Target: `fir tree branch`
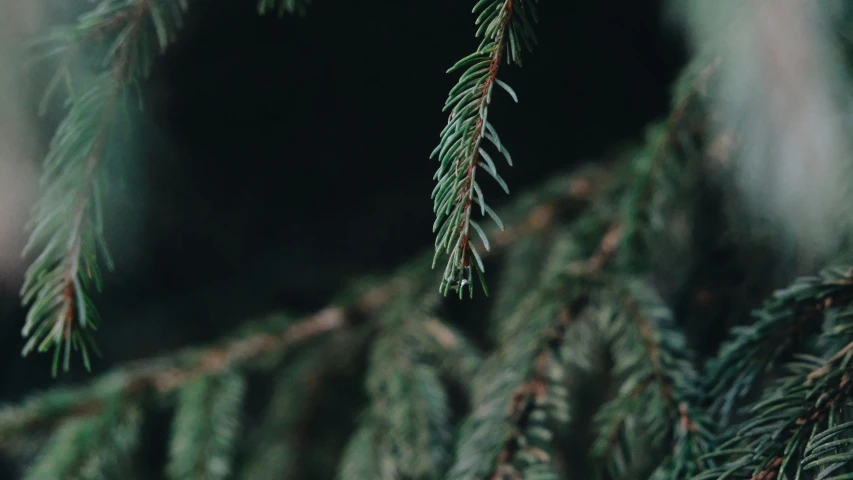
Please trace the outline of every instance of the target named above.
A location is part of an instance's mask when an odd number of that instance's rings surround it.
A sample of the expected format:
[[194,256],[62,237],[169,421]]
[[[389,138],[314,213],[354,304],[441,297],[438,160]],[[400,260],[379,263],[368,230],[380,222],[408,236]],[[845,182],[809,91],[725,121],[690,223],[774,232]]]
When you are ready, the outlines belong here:
[[[419,296],[416,291],[405,293],[389,305],[378,320],[380,332],[371,349],[366,384],[370,405],[362,418],[360,430],[370,430],[374,461],[371,477],[391,480],[400,478],[434,480],[442,478],[450,459],[451,433],[451,415],[448,396],[440,380],[438,367],[442,362],[442,351],[435,352],[436,333],[440,328],[445,337],[451,330],[412,311],[418,310]],[[347,479],[347,466],[345,462],[339,476]],[[350,441],[363,442],[363,438],[356,436]]]
[[13,441],[17,437],[35,429],[49,427],[55,424],[65,422],[71,417],[83,417],[97,414],[104,408],[106,400],[122,392],[126,398],[145,399],[150,393],[160,397],[174,392],[201,377],[220,374],[228,370],[243,367],[268,355],[280,352],[313,338],[342,327],[349,318],[357,317],[373,310],[375,303],[387,301],[382,292],[371,291],[364,296],[364,305],[356,305],[349,311],[342,308],[329,308],[303,320],[290,323],[279,332],[260,332],[219,345],[203,349],[186,349],[168,357],[138,362],[101,378],[86,386],[73,389],[53,389],[35,397],[19,407],[6,409],[0,413],[0,446]]
[[[484,363],[474,388],[474,410],[464,423],[460,432],[455,463],[447,477],[452,480],[470,480],[486,478],[523,478],[527,474],[542,474],[544,478],[552,478],[555,473],[553,469],[551,439],[554,429],[568,421],[569,411],[566,383],[567,369],[589,370],[589,351],[596,343],[582,322],[577,321],[586,307],[588,296],[585,286],[571,277],[544,274],[539,288],[533,290],[519,305],[510,318],[501,323],[499,332],[500,348]],[[575,248],[555,248],[549,256],[556,265],[567,265],[586,252]]]
[[96,415],[71,420],[62,425],[53,435],[47,446],[41,452],[38,459],[29,467],[24,476],[25,480],[63,479],[84,480],[94,480],[124,476],[118,469],[122,460],[131,454],[138,441],[141,412],[133,405],[127,406],[120,397],[113,397],[105,410]]
[[849,452],[849,445],[853,444],[850,399],[853,394],[853,374],[850,363],[853,358],[853,342],[825,360],[804,355],[788,366],[791,374],[781,379],[747,410],[749,416],[728,435],[728,439],[711,454],[721,460],[718,467],[699,476],[695,480],[734,478],[761,480],[792,478],[844,479],[853,475],[853,456]]
[[299,478],[300,461],[305,455],[304,441],[328,376],[353,364],[357,359],[356,355],[361,352],[368,335],[342,329],[324,341],[304,347],[293,359],[289,359],[273,376],[274,387],[257,429],[249,438],[244,449],[248,455],[237,478],[248,480],[265,480],[278,477]]
[[318,349],[299,356],[294,362],[286,367],[274,377],[274,388],[260,424],[258,433],[250,441],[249,456],[238,477],[247,480],[264,480],[278,476],[284,478],[296,478],[297,465],[300,452],[300,434],[304,433],[300,427],[309,409],[308,405],[316,400],[316,390],[318,390],[318,378],[322,373],[325,363],[320,354],[329,355],[325,349]]
[[[21,334],[28,339],[22,353],[54,349],[53,376],[57,373],[60,356],[64,356],[63,369],[69,371],[71,350],[81,350],[85,367],[90,370],[89,348],[94,346],[93,332],[100,320],[88,292],[93,287],[100,291],[99,256],[112,268],[104,240],[101,201],[106,185],[105,162],[116,146],[115,129],[127,89],[142,80],[151,68],[151,51],[158,48],[161,52],[172,40],[186,5],[185,0],[112,0],[102,2],[82,17],[76,25],[57,29],[38,45],[46,51],[44,58],[61,56],[60,65],[45,94],[45,102],[66,79],[68,113],[59,126],[51,142],[42,179],[47,188],[33,213],[31,238],[23,253],[42,249],[28,270],[21,290],[22,300],[31,307]],[[87,63],[82,59],[74,59],[75,54],[88,54],[96,40],[102,40],[97,46],[106,50],[102,63],[108,67],[82,86],[76,85],[69,66],[73,63]]]
[[848,261],[841,261],[824,269],[818,276],[800,278],[787,288],[778,291],[758,310],[753,313],[754,323],[733,328],[728,341],[722,345],[717,356],[710,361],[707,368],[709,383],[709,395],[715,399],[714,410],[722,414],[724,423],[738,401],[751,392],[764,373],[770,369],[801,343],[802,336],[820,328],[822,318],[844,311],[853,300],[853,268]]
[[545,263],[545,258],[549,249],[549,243],[552,239],[549,231],[542,231],[532,235],[523,237],[507,249],[501,270],[500,283],[497,289],[490,315],[489,323],[492,334],[499,343],[504,343],[506,339],[502,331],[507,319],[512,318],[512,314],[521,300],[529,295],[538,285],[537,280]]
[[619,259],[622,266],[645,272],[654,266],[655,255],[639,254],[638,250],[654,253],[664,237],[671,236],[662,220],[671,215],[670,211],[692,201],[693,185],[689,177],[704,158],[695,143],[694,136],[691,131],[696,123],[704,124],[709,122],[703,108],[704,93],[708,82],[712,80],[719,61],[708,62],[703,56],[690,63],[675,84],[672,108],[666,119],[647,128],[645,142],[632,164],[626,181],[628,188],[621,198],[622,218],[622,241],[628,248],[621,248],[623,258]]
[[[711,446],[711,435],[705,426],[706,421],[698,409],[702,396],[701,383],[686,354],[688,350],[685,340],[675,325],[669,310],[651,289],[637,279],[614,279],[612,286],[614,299],[605,292],[601,302],[604,306],[599,317],[603,334],[611,346],[615,376],[618,386],[616,396],[603,406],[597,417],[600,430],[592,455],[608,461],[612,478],[645,478],[657,470],[656,475],[674,479],[688,478],[704,468],[704,463],[700,458]],[[662,456],[669,457],[662,463],[657,463]]]
[[472,11],[477,15],[478,35],[484,37],[477,51],[456,63],[447,73],[466,68],[458,83],[450,92],[444,108],[451,111],[447,126],[443,129],[440,142],[430,157],[438,159],[441,165],[434,176],[437,183],[432,195],[436,217],[432,230],[438,232],[435,244],[436,250],[433,265],[443,253],[450,255],[439,290],[445,295],[452,289],[458,291],[461,299],[465,285],[473,297],[473,283],[472,268],[476,270],[482,283],[483,266],[480,253],[471,241],[471,226],[479,235],[485,249],[489,249],[488,239],[471,215],[475,204],[479,206],[481,215],[489,215],[498,225],[502,225],[501,220],[486,203],[480,187],[474,178],[478,169],[486,170],[508,193],[507,187],[490,156],[481,145],[484,138],[490,140],[511,166],[511,158],[488,120],[488,111],[493,89],[496,84],[505,90],[516,100],[516,96],[511,88],[497,78],[505,48],[509,47],[509,60],[519,65],[522,44],[530,49],[535,42],[532,25],[536,21],[535,0],[479,0]]
[[375,450],[375,442],[374,440],[376,433],[373,425],[367,422],[362,422],[357,430],[350,439],[344,452],[337,480],[359,480],[377,477],[378,468],[378,461]]
[[577,368],[588,368],[588,349],[595,343],[579,319],[585,307],[586,297],[582,290],[574,292],[563,290],[544,295],[536,291],[526,298],[515,313],[528,322],[513,322],[520,326],[513,342],[505,344],[484,365],[475,393],[474,410],[461,427],[455,464],[447,476],[452,480],[524,478],[527,473],[536,471],[553,473],[552,457],[555,453],[551,442],[554,431],[570,419],[566,383],[567,371]]
[[[553,229],[536,231],[522,236],[508,248],[504,258],[499,287],[490,316],[490,327],[499,344],[507,343],[515,328],[507,321],[514,318],[512,313],[523,298],[543,284],[549,284],[565,273],[565,259],[582,258],[586,255],[583,244],[587,239],[600,236],[600,223],[596,217],[602,208],[599,201],[585,209],[579,211],[577,215],[561,216],[561,222],[572,225]],[[616,225],[612,225],[610,233],[603,236],[594,255],[583,262],[569,264],[569,269],[575,268],[592,272],[601,270],[616,247],[619,232]],[[570,187],[577,195],[601,197],[606,195],[609,185],[605,184],[596,187],[585,181],[574,181]],[[592,215],[589,208],[596,211]]]
[[226,372],[217,376],[200,377],[183,387],[180,391],[173,427],[167,470],[168,478],[172,480],[190,480],[194,479],[221,480],[230,477],[235,440],[239,426],[240,409],[245,391],[245,380],[237,372]]
[[[217,374],[251,364],[348,325],[358,325],[370,318],[414,282],[423,281],[420,270],[407,265],[397,272],[367,288],[360,288],[356,294],[314,314],[297,321],[274,316],[244,334],[215,345],[202,348],[188,348],[166,357],[133,363],[80,388],[48,390],[17,407],[8,407],[0,411],[0,448],[33,430],[51,427],[73,417],[93,415],[102,410],[105,397],[122,390],[137,399],[151,392],[157,395],[170,394],[197,377]],[[579,203],[584,204],[610,180],[609,169],[586,168],[572,174],[555,176],[543,185],[519,197],[502,214],[512,222],[498,235],[494,235],[492,253],[497,253],[519,239],[550,227],[565,208],[576,209]],[[463,364],[471,365],[472,352],[461,342],[450,341],[447,332],[454,331],[444,326],[430,333],[440,343],[449,344],[448,355],[457,356]],[[431,253],[421,257],[428,269]]]

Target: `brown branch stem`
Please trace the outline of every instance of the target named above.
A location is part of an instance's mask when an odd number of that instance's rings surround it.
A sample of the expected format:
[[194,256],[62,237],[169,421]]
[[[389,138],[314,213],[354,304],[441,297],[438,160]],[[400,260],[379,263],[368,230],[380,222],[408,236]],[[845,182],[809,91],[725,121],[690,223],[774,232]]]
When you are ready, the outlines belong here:
[[[112,375],[120,380],[121,389],[128,394],[139,396],[149,392],[161,396],[174,392],[191,380],[203,375],[211,375],[261,359],[266,355],[281,352],[301,343],[345,327],[373,314],[395,297],[401,289],[413,281],[404,271],[393,275],[386,281],[366,291],[352,302],[338,306],[331,306],[293,323],[278,332],[259,333],[203,349],[191,355],[192,360],[176,367],[173,359],[186,356],[188,351],[180,351],[163,358],[157,358],[132,364]],[[79,398],[61,407],[44,411],[28,412],[26,406],[0,411],[0,447],[9,444],[17,437],[35,429],[48,427],[69,417],[95,414],[101,409],[104,399],[94,393],[96,381],[78,390]],[[539,205],[495,238],[492,250],[483,255],[497,254],[518,239],[551,226],[560,210],[561,201]],[[594,186],[610,178],[593,172],[584,172],[572,177],[566,188],[566,199],[577,201],[585,200],[597,190]],[[50,395],[50,390],[42,395]],[[587,187],[576,188],[581,184]]]
[[[475,122],[474,126],[475,130],[470,149],[467,153],[468,164],[465,184],[459,192],[457,201],[464,201],[462,220],[459,229],[461,236],[459,243],[459,260],[464,268],[469,266],[470,240],[470,218],[473,201],[474,184],[480,148],[486,124],[483,114]],[[507,0],[503,7],[504,11],[502,22],[495,39],[488,71],[488,75],[484,82],[480,94],[478,112],[483,112],[488,108],[491,90],[497,77],[505,46],[505,36],[512,17],[514,0]]]
[[513,425],[512,433],[506,441],[496,459],[494,471],[486,477],[490,480],[499,480],[507,478],[516,478],[514,462],[516,454],[523,450],[544,462],[550,461],[550,455],[541,449],[525,444],[521,438],[535,411],[547,394],[549,386],[548,371],[560,344],[564,341],[565,333],[588,298],[582,296],[560,310],[551,328],[543,334],[543,345],[534,358],[532,371],[527,380],[516,388],[510,400],[508,411],[508,419]]
[[69,340],[75,325],[85,322],[86,319],[76,318],[75,307],[78,286],[76,280],[79,275],[83,233],[83,222],[90,204],[96,181],[96,174],[103,157],[112,124],[112,113],[120,93],[120,86],[126,79],[130,53],[130,46],[139,32],[149,5],[147,0],[139,0],[134,16],[122,15],[115,21],[126,20],[131,23],[130,32],[124,40],[121,49],[119,59],[113,67],[112,76],[117,85],[105,106],[102,115],[101,127],[86,159],[86,166],[80,190],[76,195],[71,232],[67,254],[67,266],[65,270],[62,306],[57,320],[50,333],[57,339],[61,337]]

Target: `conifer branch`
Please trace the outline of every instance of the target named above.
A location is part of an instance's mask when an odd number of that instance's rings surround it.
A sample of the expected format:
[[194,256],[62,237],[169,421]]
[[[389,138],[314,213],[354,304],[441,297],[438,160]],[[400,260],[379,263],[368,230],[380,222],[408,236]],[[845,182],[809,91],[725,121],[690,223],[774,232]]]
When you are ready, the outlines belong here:
[[328,355],[327,349],[315,349],[299,357],[275,376],[273,392],[270,397],[270,404],[266,407],[257,437],[250,440],[249,456],[238,478],[249,480],[264,480],[278,476],[285,478],[296,478],[296,466],[300,450],[301,436],[304,432],[302,426],[310,409],[310,404],[316,401],[316,390],[318,390],[318,377],[324,373],[325,362],[322,356]]
[[552,473],[552,438],[554,429],[570,420],[565,377],[567,370],[587,361],[586,349],[592,342],[575,325],[586,305],[586,295],[581,291],[572,292],[559,289],[549,294],[535,292],[526,298],[514,314],[528,321],[512,323],[519,325],[514,342],[503,345],[488,361],[481,373],[481,380],[475,392],[475,409],[462,425],[455,464],[447,476],[450,480],[519,479],[533,471]]
[[[585,323],[579,319],[585,311],[589,296],[585,286],[574,277],[567,277],[557,267],[558,275],[542,274],[539,284],[520,303],[512,315],[499,324],[498,337],[501,341],[499,349],[491,355],[481,370],[474,388],[474,410],[462,425],[457,446],[456,462],[448,475],[449,480],[470,480],[507,478],[518,479],[540,474],[544,478],[555,478],[552,438],[554,431],[569,421],[567,381],[568,371],[589,370],[590,349],[595,347],[596,343]],[[557,247],[548,256],[555,265],[567,265],[585,253],[583,249]]]
[[306,346],[291,360],[286,362],[273,376],[274,386],[256,432],[245,443],[248,455],[237,478],[245,480],[265,480],[278,477],[299,478],[298,463],[304,452],[304,437],[309,433],[308,428],[313,419],[315,409],[323,390],[324,380],[331,374],[352,365],[357,359],[356,354],[362,352],[364,341],[369,335],[357,334],[351,330],[342,330],[325,340]]
[[230,477],[235,438],[238,432],[240,409],[245,391],[245,380],[237,372],[227,372],[217,376],[200,377],[180,389],[173,426],[167,470],[169,480],[190,480],[195,479],[222,480]]
[[[617,385],[617,395],[603,406],[597,417],[600,430],[592,455],[607,460],[612,478],[645,478],[653,473],[664,478],[681,479],[688,478],[705,468],[701,456],[710,448],[712,436],[705,426],[706,422],[699,409],[702,396],[699,378],[685,354],[688,350],[684,337],[676,327],[669,310],[651,289],[637,279],[614,279],[614,298],[609,300],[606,293],[602,300],[601,329],[611,348]],[[656,463],[662,456],[668,458],[662,463]]]
[[[498,343],[502,344],[509,341],[514,328],[508,320],[514,318],[512,314],[520,301],[539,286],[557,281],[557,277],[565,273],[567,259],[583,258],[586,254],[583,243],[578,237],[588,238],[595,237],[600,234],[597,221],[592,222],[588,209],[583,209],[561,217],[561,223],[557,228],[532,232],[521,237],[508,248],[504,256],[499,288],[495,297],[489,324]],[[613,231],[603,237],[599,247],[607,250],[597,250],[593,257],[586,260],[583,267],[579,267],[577,263],[570,264],[570,268],[587,269],[591,271],[598,271],[603,268],[610,253],[617,246],[613,243],[614,235],[619,233],[614,226]],[[607,184],[593,186],[590,182],[576,179],[570,188],[578,198],[589,197],[599,198],[609,189]],[[600,209],[597,203],[588,208]],[[571,225],[561,225],[565,222]]]
[[[180,389],[199,378],[221,374],[229,370],[243,368],[270,355],[284,351],[296,345],[341,327],[347,322],[348,315],[359,316],[372,311],[377,302],[386,302],[384,292],[370,291],[362,297],[363,304],[355,303],[350,311],[340,308],[329,308],[301,321],[290,322],[278,332],[263,331],[232,340],[228,343],[203,349],[186,349],[168,357],[139,362],[101,378],[87,386],[73,389],[54,389],[37,396],[20,406],[0,412],[0,446],[13,441],[17,437],[35,429],[50,427],[55,424],[66,422],[70,418],[91,416],[101,412],[109,399],[118,394],[122,394],[124,398],[141,399],[164,396]],[[271,323],[281,323],[275,317]]]
[[53,435],[35,462],[29,467],[24,476],[24,480],[65,479],[94,480],[124,476],[121,468],[123,463],[132,452],[138,442],[141,413],[134,405],[126,405],[120,397],[112,397],[107,408],[98,414],[70,420],[62,425]]
[[[703,110],[703,93],[716,70],[719,62],[708,62],[702,57],[690,63],[675,84],[672,108],[666,119],[647,128],[644,145],[638,153],[629,173],[628,188],[621,199],[622,235],[621,241],[632,248],[623,248],[621,252],[629,257],[622,260],[623,265],[630,265],[636,272],[650,269],[655,261],[653,245],[660,244],[661,237],[670,236],[661,220],[674,208],[683,207],[685,198],[692,193],[690,175],[702,158],[691,131],[696,125],[708,123]],[[647,254],[638,254],[638,249],[643,250]]]
[[488,119],[488,110],[494,86],[498,85],[517,101],[515,92],[497,77],[505,49],[509,47],[509,61],[521,65],[521,47],[532,48],[536,38],[531,27],[536,20],[535,0],[479,0],[473,10],[480,26],[476,34],[484,37],[476,52],[462,59],[449,69],[449,73],[465,68],[458,83],[450,92],[444,108],[451,110],[448,123],[441,133],[441,141],[430,157],[437,158],[441,165],[434,176],[437,184],[432,194],[436,219],[432,230],[438,232],[435,244],[436,250],[433,267],[441,254],[449,255],[439,290],[446,296],[450,290],[457,290],[461,298],[465,286],[473,297],[473,278],[472,269],[476,270],[485,291],[481,254],[472,243],[471,233],[472,227],[478,233],[485,249],[489,250],[489,241],[479,224],[472,217],[472,209],[477,205],[482,216],[488,215],[501,227],[502,221],[487,204],[475,176],[478,169],[486,170],[508,194],[508,187],[497,171],[496,166],[482,144],[484,138],[489,140],[512,166],[511,158]]
[[823,318],[844,311],[853,300],[853,268],[847,260],[826,267],[818,276],[799,278],[791,285],[774,293],[773,297],[765,302],[762,308],[753,312],[754,323],[733,328],[728,341],[722,345],[717,355],[708,363],[709,395],[715,399],[714,410],[722,414],[724,423],[738,401],[751,392],[764,373],[774,366],[801,343],[804,336],[819,329]]
[[798,360],[788,365],[791,374],[781,379],[747,410],[748,417],[728,435],[727,441],[721,444],[711,455],[720,460],[719,466],[694,479],[701,480],[736,478],[763,480],[793,478],[844,479],[853,475],[853,458],[848,447],[853,444],[850,399],[853,394],[853,372],[851,366],[853,344],[849,344],[825,360],[801,354]]
[[377,478],[378,466],[378,461],[375,450],[375,437],[376,433],[373,425],[367,422],[362,422],[350,439],[344,452],[340,465],[340,470],[336,480],[358,480],[370,478]]
[[[371,468],[370,478],[382,478],[441,479],[450,460],[451,434],[451,415],[448,396],[440,378],[439,366],[447,349],[435,350],[436,332],[443,343],[458,345],[458,339],[446,337],[453,334],[450,329],[433,319],[428,319],[411,312],[419,303],[416,291],[406,293],[391,303],[378,319],[380,332],[371,349],[366,384],[370,404],[362,419],[360,430],[372,432],[368,440],[356,434],[350,441],[356,444],[370,440],[373,460],[371,465],[363,464],[361,468]],[[344,462],[338,477],[348,479],[349,466]]]
[[[53,375],[57,372],[60,355],[66,372],[69,368],[71,350],[81,350],[85,367],[90,370],[89,348],[95,347],[92,331],[97,328],[99,321],[97,311],[88,293],[93,288],[101,290],[99,259],[112,268],[104,238],[101,202],[108,183],[104,165],[116,146],[116,126],[127,89],[139,83],[151,68],[152,51],[162,51],[173,39],[187,0],[108,0],[100,3],[92,10],[82,16],[76,25],[57,29],[37,45],[45,51],[40,57],[47,59],[59,57],[60,65],[45,94],[45,103],[65,80],[69,110],[51,142],[42,178],[46,189],[33,214],[31,238],[23,254],[42,249],[28,270],[21,290],[22,300],[31,307],[21,334],[28,339],[22,353],[54,349]],[[80,85],[71,74],[71,67],[89,63],[85,57],[103,49],[101,64],[108,67],[87,84]]]
[[[399,295],[402,289],[411,289],[413,284],[424,281],[419,270],[405,265],[400,271],[357,292],[334,305],[299,320],[274,315],[243,334],[205,348],[187,348],[166,357],[133,363],[80,388],[48,390],[17,407],[8,407],[0,412],[0,446],[9,445],[18,438],[34,430],[48,428],[72,418],[92,415],[102,411],[106,396],[125,391],[130,397],[138,399],[152,392],[157,396],[169,394],[201,376],[219,374],[230,369],[239,369],[348,325],[356,326],[375,316],[378,311]],[[574,209],[588,201],[612,178],[609,169],[585,168],[567,175],[557,175],[541,186],[518,197],[515,203],[501,213],[511,221],[505,230],[494,235],[492,254],[497,253],[519,239],[550,227],[565,208]],[[451,327],[426,321],[424,338],[436,341],[429,347],[435,352],[439,351],[435,344],[446,349],[447,359],[454,359],[466,368],[452,372],[470,379],[475,368],[477,354]],[[423,262],[428,270],[431,254],[425,254],[415,266]],[[447,372],[451,363],[439,365],[442,372]]]
[[548,250],[550,237],[546,230],[529,236],[525,236],[508,248],[504,256],[499,285],[494,299],[494,303],[491,310],[489,323],[492,334],[498,342],[503,343],[507,340],[504,335],[504,326],[521,300],[537,287],[541,268],[545,263],[545,257]]

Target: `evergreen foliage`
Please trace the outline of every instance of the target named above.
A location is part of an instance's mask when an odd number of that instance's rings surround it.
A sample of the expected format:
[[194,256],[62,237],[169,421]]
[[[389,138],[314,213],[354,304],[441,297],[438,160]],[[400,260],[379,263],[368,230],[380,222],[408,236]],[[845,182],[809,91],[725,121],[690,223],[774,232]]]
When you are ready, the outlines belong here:
[[[449,70],[462,72],[444,107],[451,115],[433,155],[440,161],[434,191],[436,246],[384,278],[361,280],[325,309],[301,319],[286,312],[247,321],[241,329],[216,342],[128,365],[73,388],[53,388],[0,411],[0,447],[21,458],[26,480],[124,478],[133,470],[146,419],[164,411],[171,420],[163,475],[172,480],[302,478],[421,480],[695,479],[853,479],[853,366],[853,264],[847,257],[834,261],[816,276],[800,278],[775,293],[749,315],[730,319],[729,336],[711,353],[702,352],[690,327],[703,318],[677,302],[679,297],[703,298],[691,280],[709,246],[696,238],[706,234],[723,244],[731,232],[709,232],[701,217],[698,192],[709,161],[723,161],[734,146],[721,138],[705,92],[722,60],[709,49],[698,52],[673,86],[671,114],[648,127],[644,142],[603,161],[552,178],[495,212],[486,202],[474,175],[481,168],[508,191],[489,150],[512,160],[487,116],[495,84],[515,99],[517,95],[496,76],[503,60],[520,65],[520,51],[535,44],[536,0],[479,0],[474,7],[481,46]],[[30,309],[24,329],[26,352],[54,350],[54,368],[70,368],[71,350],[79,350],[87,368],[99,315],[89,293],[100,288],[100,262],[110,263],[104,246],[101,201],[109,183],[106,168],[124,116],[156,56],[174,40],[187,4],[177,0],[104,0],[70,27],[56,30],[36,47],[58,67],[47,95],[62,93],[67,112],[51,144],[44,171],[45,195],[34,213],[30,251],[41,251],[30,267],[22,294]],[[475,270],[485,290],[485,263],[499,267],[483,331],[451,321],[440,293],[472,291]],[[332,441],[315,432],[312,422],[326,398],[338,409],[354,406],[360,411],[352,425],[340,425]],[[309,1],[259,0],[259,13],[304,13]],[[327,395],[331,377],[342,373],[357,378],[361,389]],[[439,276],[432,268],[443,254],[449,261]],[[471,215],[477,211],[495,222],[481,226]],[[253,380],[259,378],[273,387],[265,394]]]
[[57,28],[34,45],[36,59],[53,61],[57,70],[47,88],[42,105],[46,109],[54,95],[62,95],[62,106],[69,111],[58,127],[45,160],[42,181],[45,191],[33,214],[31,237],[24,254],[40,249],[27,274],[22,290],[23,301],[31,307],[22,334],[29,339],[22,353],[54,351],[54,376],[61,356],[65,372],[69,370],[71,349],[81,351],[86,369],[90,368],[89,348],[94,347],[93,333],[100,319],[89,292],[102,286],[100,260],[112,267],[104,239],[101,201],[109,185],[108,163],[116,154],[116,144],[121,141],[121,125],[127,123],[128,107],[133,104],[135,90],[149,73],[154,60],[174,39],[187,5],[187,0],[112,0],[98,3],[92,10],[81,15],[76,24]]
[[199,478],[212,479],[227,479],[231,471],[231,457],[237,432],[237,422],[240,416],[241,403],[245,390],[245,381],[240,375],[227,372],[216,377],[208,376],[193,380],[180,391],[177,403],[170,448],[170,460],[167,466],[168,477],[175,480]]
[[501,220],[487,203],[475,178],[477,170],[484,170],[509,194],[507,184],[497,172],[497,166],[485,149],[482,139],[486,139],[512,165],[511,156],[500,140],[495,129],[488,120],[488,111],[494,87],[499,86],[517,101],[516,93],[496,76],[508,47],[508,61],[521,65],[521,49],[532,47],[536,40],[532,27],[536,20],[536,0],[523,1],[505,0],[482,0],[477,2],[473,10],[477,17],[477,36],[482,36],[483,40],[477,50],[456,63],[447,73],[463,70],[458,83],[451,89],[444,110],[451,110],[448,123],[441,133],[441,141],[431,155],[438,158],[440,165],[434,176],[437,182],[432,194],[436,216],[433,231],[437,230],[435,263],[443,253],[450,256],[443,275],[440,289],[446,296],[451,289],[459,291],[460,299],[466,286],[473,297],[473,270],[483,280],[484,267],[476,246],[472,244],[471,231],[475,230],[482,241],[482,248],[489,249],[489,242],[482,228],[471,216],[476,205],[482,216],[488,215],[501,227]]

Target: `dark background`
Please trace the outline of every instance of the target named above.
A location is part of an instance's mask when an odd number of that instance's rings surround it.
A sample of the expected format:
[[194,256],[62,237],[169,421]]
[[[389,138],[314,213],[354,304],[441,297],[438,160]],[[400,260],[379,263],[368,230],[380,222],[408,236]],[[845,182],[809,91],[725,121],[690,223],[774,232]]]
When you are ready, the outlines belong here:
[[[142,155],[107,224],[119,253],[116,271],[105,276],[105,292],[96,298],[104,320],[98,337],[105,356],[94,365],[98,373],[121,361],[159,354],[173,348],[216,338],[246,317],[276,309],[310,311],[323,306],[336,291],[359,274],[385,272],[432,244],[432,176],[438,163],[428,158],[447,119],[440,109],[457,76],[444,74],[448,67],[477,47],[470,2],[436,0],[431,2],[315,0],[304,17],[258,17],[254,1],[210,0],[193,3],[179,41],[162,57],[146,89],[147,109],[136,135]],[[540,3],[539,48],[524,59],[524,68],[504,67],[500,74],[519,94],[519,105],[496,93],[490,116],[517,164],[502,173],[515,193],[578,161],[595,158],[630,140],[641,138],[644,126],[668,110],[669,87],[685,57],[681,39],[664,22],[659,0],[609,2],[544,0]],[[20,358],[20,329],[25,311],[18,306],[17,291],[0,292],[0,402],[16,401],[38,388],[88,378],[83,370],[51,380],[48,355]],[[486,193],[497,205],[508,199],[502,193]],[[45,125],[46,140],[53,125]]]

